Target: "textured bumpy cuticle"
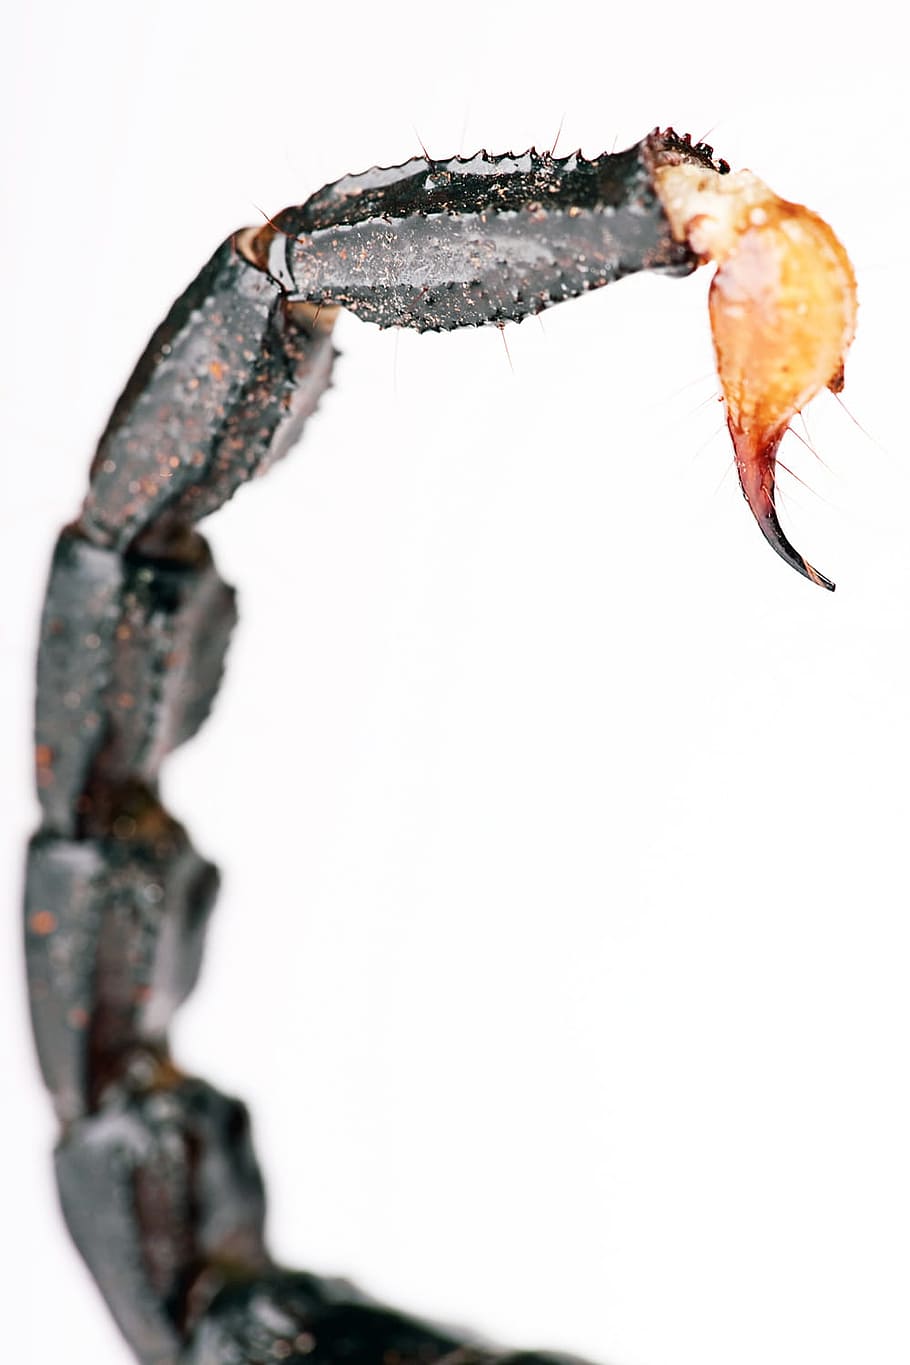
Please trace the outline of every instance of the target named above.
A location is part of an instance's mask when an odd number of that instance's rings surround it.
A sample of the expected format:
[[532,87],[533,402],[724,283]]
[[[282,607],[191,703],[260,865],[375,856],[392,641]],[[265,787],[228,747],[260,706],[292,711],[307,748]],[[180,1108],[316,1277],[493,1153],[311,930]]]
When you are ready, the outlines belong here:
[[263,1241],[264,1190],[250,1142],[246,1107],[199,1081],[167,1075],[164,1083],[108,1096],[95,1113],[71,1125],[56,1151],[56,1165],[61,1201],[66,1221],[119,1324],[144,1365],[176,1365],[184,1335],[187,1297],[196,1273],[207,1264],[237,1265],[248,1275],[262,1271],[269,1264]]
[[143,547],[150,553],[156,541],[166,555],[172,533],[216,510],[241,484],[282,456],[298,440],[305,418],[313,412],[329,380],[334,354],[328,333],[299,326],[280,285],[241,256],[233,236],[222,245],[155,332],[115,408],[93,460],[89,490],[78,526],[89,542],[123,551],[153,528],[156,536]]
[[342,305],[363,319],[383,327],[402,326],[438,331],[521,319],[643,268],[674,275],[690,273],[697,263],[687,247],[675,241],[653,187],[654,160],[669,157],[721,171],[710,151],[669,135],[651,137],[624,152],[586,159],[579,152],[563,158],[532,150],[522,155],[458,157],[445,161],[416,158],[397,167],[379,168],[334,182],[297,209],[285,210],[259,234],[258,250],[276,280],[305,300]]
[[165,755],[197,731],[207,715],[220,680],[226,650],[236,618],[235,594],[217,575],[206,542],[194,532],[183,536],[177,555],[165,560],[133,552],[126,555],[92,544],[77,527],[64,529],[55,548],[42,622],[38,663],[35,752],[38,791],[47,827],[69,836],[85,826],[94,784],[110,787],[137,780],[153,786]]
[[218,880],[214,866],[198,856],[179,826],[171,823],[167,837],[148,842],[131,839],[67,840],[46,832],[36,836],[29,847],[25,915],[26,956],[32,1020],[42,1071],[62,1121],[69,1121],[90,1111],[107,1085],[121,1077],[135,1048],[162,1044],[172,1014],[193,988],[200,968],[206,923],[216,895]]

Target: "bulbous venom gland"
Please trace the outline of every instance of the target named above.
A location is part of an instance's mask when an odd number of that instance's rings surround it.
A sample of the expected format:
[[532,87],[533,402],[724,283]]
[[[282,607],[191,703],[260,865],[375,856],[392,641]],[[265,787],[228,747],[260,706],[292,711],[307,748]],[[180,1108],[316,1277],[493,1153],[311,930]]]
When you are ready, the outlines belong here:
[[783,200],[749,170],[721,176],[711,169],[682,164],[657,167],[654,177],[676,239],[686,243],[704,261],[714,261],[718,267],[710,288],[709,309],[718,372],[742,490],[764,536],[779,555],[810,580],[833,591],[835,585],[804,559],[789,542],[780,525],[775,505],[775,477],[778,448],[791,420],[825,387],[836,393],[843,387],[845,354],[854,336],[857,306],[855,277],[847,253],[828,225],[806,207]]

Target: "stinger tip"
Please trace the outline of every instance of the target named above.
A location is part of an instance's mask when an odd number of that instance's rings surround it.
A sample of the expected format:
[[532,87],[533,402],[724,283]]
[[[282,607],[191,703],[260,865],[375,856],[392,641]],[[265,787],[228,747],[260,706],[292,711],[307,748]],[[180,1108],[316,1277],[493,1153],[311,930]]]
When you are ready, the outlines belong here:
[[756,441],[754,434],[745,432],[727,420],[734,447],[737,471],[744,496],[765,539],[780,557],[799,573],[813,583],[833,592],[835,588],[834,582],[812,566],[795,548],[785,534],[779,520],[775,502],[777,453],[784,431],[779,430],[762,440]]

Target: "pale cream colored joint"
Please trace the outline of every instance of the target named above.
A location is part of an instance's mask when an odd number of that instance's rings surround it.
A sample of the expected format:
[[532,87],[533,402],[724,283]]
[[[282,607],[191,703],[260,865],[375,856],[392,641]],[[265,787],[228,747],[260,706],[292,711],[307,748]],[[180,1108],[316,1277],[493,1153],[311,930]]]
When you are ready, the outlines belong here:
[[723,175],[712,170],[688,164],[660,166],[655,172],[655,184],[675,239],[687,243],[702,259],[720,261],[733,250],[739,236],[749,225],[759,226],[764,222],[768,207],[779,200],[772,190],[748,169]]

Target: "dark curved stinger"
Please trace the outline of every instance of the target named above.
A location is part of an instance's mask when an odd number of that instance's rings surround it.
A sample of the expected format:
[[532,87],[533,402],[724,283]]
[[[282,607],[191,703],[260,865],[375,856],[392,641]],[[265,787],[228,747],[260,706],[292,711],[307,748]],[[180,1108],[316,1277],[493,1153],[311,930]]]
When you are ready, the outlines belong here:
[[779,520],[776,505],[776,473],[777,453],[785,431],[781,431],[758,451],[753,441],[728,421],[728,426],[736,455],[736,466],[742,492],[764,537],[773,550],[789,565],[814,584],[833,592],[836,585],[807,561],[795,548],[785,534]]

